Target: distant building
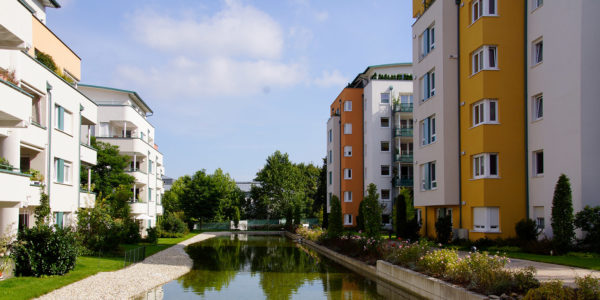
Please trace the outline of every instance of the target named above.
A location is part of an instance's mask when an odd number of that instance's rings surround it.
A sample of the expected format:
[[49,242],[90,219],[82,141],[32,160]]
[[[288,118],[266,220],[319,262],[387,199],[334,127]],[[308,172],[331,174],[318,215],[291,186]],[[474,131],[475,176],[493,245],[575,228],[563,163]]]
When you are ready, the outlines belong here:
[[173,184],[174,180],[175,179],[166,176],[162,176],[162,178],[164,186],[164,191],[166,191],[170,190]]
[[255,186],[260,186],[260,183],[258,182],[254,182],[251,181],[247,182],[236,182],[237,187],[245,194],[245,198],[248,199],[250,198],[250,192],[252,187]]

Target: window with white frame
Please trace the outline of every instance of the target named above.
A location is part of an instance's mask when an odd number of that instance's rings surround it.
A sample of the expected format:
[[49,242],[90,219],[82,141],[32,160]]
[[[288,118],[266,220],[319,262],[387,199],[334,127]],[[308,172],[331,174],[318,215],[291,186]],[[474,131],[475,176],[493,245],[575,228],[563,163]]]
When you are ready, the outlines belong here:
[[428,145],[436,141],[436,120],[435,116],[431,116],[427,118],[426,118],[420,122],[420,129],[421,135],[422,145]]
[[344,156],[347,157],[351,157],[352,155],[352,146],[344,146]]
[[381,192],[381,199],[385,201],[389,201],[391,199],[390,190],[388,189],[382,189]]
[[419,38],[420,38],[421,52],[421,58],[425,57],[428,54],[435,48],[435,30],[434,25],[431,25],[431,26],[424,30],[424,31]]
[[389,128],[390,126],[390,121],[388,117],[381,117],[380,120],[380,127],[385,128]]
[[345,191],[344,194],[344,202],[352,202],[352,191]]
[[329,143],[331,143],[333,139],[332,130],[331,128],[328,133],[328,137]]
[[348,168],[344,169],[344,179],[352,179],[352,169]]
[[403,104],[412,104],[413,102],[413,95],[401,95],[400,98],[400,102]]
[[538,39],[533,43],[532,50],[533,50],[532,57],[533,65],[535,65],[541,63],[543,60],[543,41],[542,39]]
[[534,219],[538,228],[542,229],[545,227],[545,223],[544,206],[535,206],[533,207]]
[[494,70],[498,69],[497,52],[497,46],[490,46],[486,45],[478,49],[472,53],[471,57],[472,57],[471,61],[472,65],[472,74],[475,74],[483,70]]
[[72,164],[60,158],[56,158],[55,157],[53,166],[54,166],[53,170],[54,172],[53,173],[54,181],[60,183],[71,183],[71,176]]
[[59,105],[55,105],[55,128],[67,133],[71,133],[72,129],[72,114],[63,107]]
[[437,188],[436,173],[436,162],[427,162],[429,163],[422,164],[421,167],[421,178],[422,182],[421,187],[422,190],[431,190]]
[[328,157],[328,163],[331,164],[333,160],[332,151],[333,150],[329,150]]
[[381,176],[390,176],[390,166],[388,165],[382,165],[379,167],[381,167],[380,171]]
[[390,150],[390,142],[388,141],[381,141],[380,144],[380,151],[385,152],[389,152]]
[[534,176],[539,176],[544,174],[544,159],[543,150],[533,151],[533,172]]
[[491,100],[485,99],[487,100],[482,100],[473,104],[472,108],[472,112],[473,126],[477,126],[483,124],[498,124],[498,118],[497,116],[498,112],[498,107],[497,100]]
[[384,93],[381,93],[380,96],[381,96],[380,103],[383,104],[389,104],[390,102],[390,93],[388,92]]
[[352,111],[352,101],[350,100],[346,100],[344,103],[344,111]]
[[484,16],[497,16],[497,9],[496,0],[475,0],[471,2],[471,19],[472,23],[476,21],[480,18]]
[[533,102],[532,100],[533,106],[533,110],[532,108],[533,116],[533,121],[538,120],[543,118],[543,94],[540,94],[533,97]]
[[532,0],[532,10],[534,10],[542,6],[543,6],[543,0]]
[[344,225],[352,225],[352,215],[350,214],[344,214]]
[[423,101],[427,100],[433,96],[435,95],[435,72],[436,71],[432,70],[431,71],[427,73],[422,77],[421,76],[420,82],[422,94],[421,100]]
[[345,123],[344,126],[344,134],[352,134],[352,124],[350,123]]
[[331,186],[332,182],[332,174],[331,170],[328,174],[329,183]]
[[473,155],[473,179],[485,178],[492,177],[498,177],[498,153],[482,153],[484,154]]
[[473,207],[473,230],[481,232],[500,232],[499,221],[499,207]]

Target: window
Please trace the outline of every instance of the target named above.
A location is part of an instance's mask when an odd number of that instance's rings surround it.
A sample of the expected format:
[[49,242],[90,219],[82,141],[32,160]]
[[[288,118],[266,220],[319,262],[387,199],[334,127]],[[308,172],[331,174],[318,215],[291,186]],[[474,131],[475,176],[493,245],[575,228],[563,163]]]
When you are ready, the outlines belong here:
[[498,69],[497,58],[497,46],[484,46],[473,52],[472,57],[472,74],[475,74],[482,70],[493,70]]
[[148,190],[148,202],[152,202],[152,190],[150,187]]
[[71,183],[71,163],[59,158],[55,158],[54,161],[54,170],[53,168],[54,178],[55,182],[62,183]]
[[498,112],[497,100],[483,100],[475,103],[472,107],[472,111],[473,127],[483,124],[494,124],[498,123],[497,118],[497,110]]
[[497,15],[496,0],[474,0],[471,4],[471,21],[474,22],[483,16],[493,16]]
[[390,126],[390,122],[388,117],[381,117],[380,120],[380,126],[383,128],[389,128]]
[[382,189],[381,192],[381,199],[384,200],[389,201],[391,197],[390,196],[390,190],[388,189]]
[[345,191],[344,194],[344,202],[352,202],[352,191]]
[[333,139],[332,133],[332,129],[329,129],[328,136],[329,143],[331,143]]
[[409,104],[413,103],[413,95],[401,95],[400,98],[400,102],[404,104]]
[[352,124],[350,123],[345,123],[344,126],[344,134],[352,134]]
[[332,154],[332,150],[329,150],[328,157],[328,163],[331,164],[333,160]]
[[344,169],[344,179],[352,179],[352,169],[346,168],[348,169]]
[[534,221],[535,219],[538,228],[543,229],[545,226],[545,222],[544,207],[542,206],[534,206],[533,209],[534,217]]
[[435,33],[434,26],[432,25],[424,31],[422,35],[420,36],[421,46],[421,58],[425,57],[428,54],[435,48]]
[[390,166],[388,165],[381,165],[381,176],[390,176]]
[[421,188],[423,190],[431,190],[437,188],[436,175],[436,163],[434,162],[429,162],[422,165],[421,166],[422,183]]
[[19,214],[19,218],[18,229],[21,230],[27,228],[29,228],[29,214],[25,213],[21,213]]
[[534,10],[543,5],[543,0],[532,0],[533,4],[532,2],[532,9]]
[[533,103],[533,121],[538,120],[543,118],[543,95],[541,94],[534,96]]
[[535,42],[534,43],[532,48],[533,50],[533,65],[541,63],[543,60],[543,40],[539,40]]
[[386,93],[388,92],[384,93],[379,94],[381,95],[381,99],[380,103],[383,104],[389,104],[390,100],[390,93]]
[[344,111],[352,111],[352,101],[348,100],[344,102]]
[[499,207],[474,207],[473,210],[473,230],[481,232],[499,232]]
[[435,95],[435,72],[432,70],[424,75],[421,79],[420,81],[422,93],[422,96],[421,100],[423,101],[427,100],[433,96]]
[[328,174],[329,182],[330,186],[332,183],[332,174],[331,170]]
[[422,145],[424,146],[432,143],[435,142],[436,138],[436,121],[435,116],[431,116],[427,118],[420,122],[421,132]]
[[344,149],[344,156],[347,157],[351,157],[352,155],[352,146],[345,146]]
[[490,177],[498,177],[498,154],[494,153],[486,153],[473,156],[473,178],[476,179]]
[[538,176],[543,175],[544,171],[543,152],[543,150],[538,150],[540,151],[535,151],[533,154],[533,170],[534,176]]
[[345,214],[344,217],[344,225],[352,225],[352,215],[350,214]]
[[56,224],[59,228],[63,228],[64,226],[64,222],[65,216],[64,212],[54,212],[54,218],[55,226]]
[[381,141],[380,144],[380,150],[383,152],[389,152],[390,150],[390,142],[388,141]]
[[453,223],[452,220],[452,208],[447,208],[443,207],[437,209],[437,219],[439,219],[443,217],[448,216],[450,217],[451,223]]
[[64,109],[62,106],[56,104],[55,109],[55,128],[68,133],[71,133],[72,123],[72,114]]
[[153,171],[153,161],[151,160],[147,161],[149,162],[148,167],[148,171],[151,175]]

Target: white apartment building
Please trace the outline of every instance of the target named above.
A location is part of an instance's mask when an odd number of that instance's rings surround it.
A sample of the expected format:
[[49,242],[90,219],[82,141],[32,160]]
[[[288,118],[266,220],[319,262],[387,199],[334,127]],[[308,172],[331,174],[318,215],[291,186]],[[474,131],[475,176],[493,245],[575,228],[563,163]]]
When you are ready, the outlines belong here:
[[[45,25],[47,7],[60,8],[56,1],[18,0],[5,0],[0,2],[0,71],[9,76],[0,76],[0,156],[4,161],[4,165],[0,166],[0,233],[11,227],[14,233],[18,227],[30,227],[34,224],[33,210],[39,203],[42,190],[48,194],[53,221],[60,226],[74,225],[76,211],[82,207],[93,207],[96,196],[89,192],[89,186],[80,182],[80,167],[96,165],[96,151],[89,146],[89,140],[85,139],[88,128],[96,124],[98,106],[74,87],[81,77],[80,58]],[[52,55],[57,67],[55,73],[34,58],[39,51]],[[42,176],[37,178],[29,175],[34,169]],[[72,85],[56,73],[60,73],[71,79]]]
[[133,198],[131,202],[131,211],[136,220],[142,220],[142,229],[156,226],[156,217],[163,214],[163,210],[161,200],[164,193],[163,177],[165,173],[162,154],[155,143],[155,128],[146,118],[154,113],[136,92],[112,88],[79,84],[78,89],[92,99],[98,106],[98,125],[94,127],[92,134],[96,137],[97,141],[104,142],[119,146],[120,153],[130,157],[130,167],[125,171],[135,177],[135,185],[132,189],[133,193]]

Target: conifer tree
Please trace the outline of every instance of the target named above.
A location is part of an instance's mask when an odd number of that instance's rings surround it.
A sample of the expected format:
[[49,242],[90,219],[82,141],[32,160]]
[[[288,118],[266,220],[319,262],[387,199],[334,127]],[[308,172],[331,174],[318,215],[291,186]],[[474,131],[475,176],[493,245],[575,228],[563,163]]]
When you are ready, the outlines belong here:
[[572,199],[572,194],[569,179],[565,174],[561,174],[556,184],[554,194],[552,205],[552,217],[551,224],[553,232],[553,242],[557,251],[563,253],[568,251],[572,244],[574,236],[574,229],[573,220],[574,222]]

